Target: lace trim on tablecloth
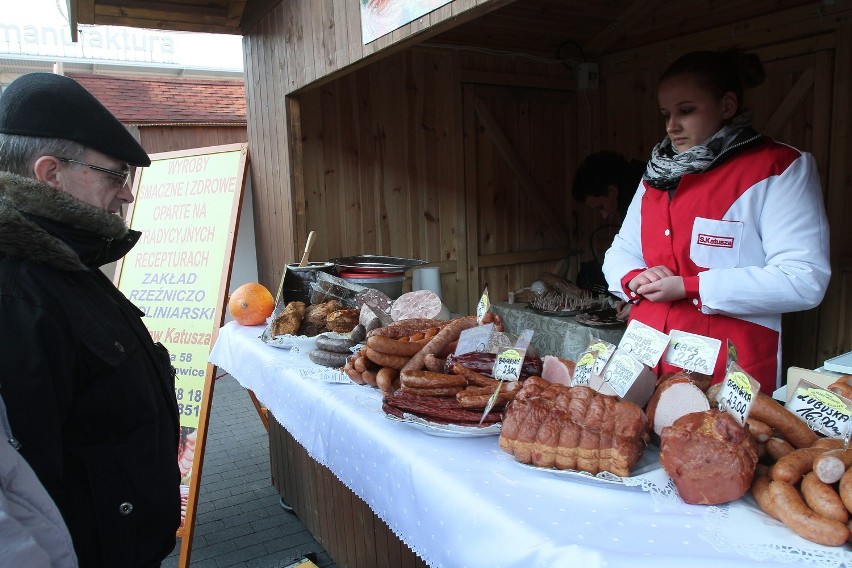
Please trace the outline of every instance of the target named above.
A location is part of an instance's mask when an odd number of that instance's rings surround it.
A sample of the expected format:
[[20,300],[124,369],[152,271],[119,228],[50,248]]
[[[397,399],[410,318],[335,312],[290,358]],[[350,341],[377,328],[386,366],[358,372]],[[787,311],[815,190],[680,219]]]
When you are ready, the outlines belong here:
[[639,487],[644,491],[650,493],[655,505],[675,506],[684,504],[672,480],[664,470],[661,468],[650,472],[635,476],[621,478],[624,485],[634,487]]
[[[806,541],[797,536],[787,527],[758,510],[752,511],[745,505],[724,504],[717,506],[709,506],[705,514],[706,531],[699,536],[720,552],[733,551],[757,560],[784,563],[802,562],[825,568],[852,568],[852,553],[847,545],[840,547],[827,547]],[[779,531],[787,531],[786,539],[782,533],[781,538],[768,539],[769,533]],[[734,517],[747,517],[749,521],[739,521]],[[745,522],[748,522],[749,531],[742,531]],[[755,512],[761,517],[756,519]],[[778,544],[786,541],[790,544]]]

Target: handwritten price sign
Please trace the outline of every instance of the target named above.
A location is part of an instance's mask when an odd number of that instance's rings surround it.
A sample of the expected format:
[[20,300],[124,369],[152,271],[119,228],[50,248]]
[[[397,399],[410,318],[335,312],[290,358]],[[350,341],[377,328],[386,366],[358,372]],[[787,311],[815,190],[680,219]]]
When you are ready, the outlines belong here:
[[597,356],[597,351],[586,351],[579,357],[574,370],[572,381],[572,386],[587,386],[592,378]]
[[525,349],[507,348],[503,348],[497,354],[493,370],[493,378],[503,380],[517,381],[520,377],[520,373],[525,354]]
[[831,392],[818,387],[807,381],[801,381],[796,389],[793,397],[787,405],[790,411],[806,422],[812,429],[831,438],[844,438],[849,431],[852,415],[849,402]]
[[454,355],[460,355],[471,352],[484,352],[490,341],[494,326],[493,322],[485,325],[481,325],[462,331],[459,337],[456,349]]
[[634,383],[641,374],[643,369],[643,364],[628,353],[624,353],[616,351],[607,364],[603,376],[604,380],[620,397],[624,397]]
[[666,350],[669,344],[669,336],[637,320],[632,320],[618,346],[618,350],[628,353],[636,359],[649,367],[655,367]]
[[743,426],[759,391],[759,384],[737,365],[732,363],[731,368],[727,374],[719,394],[718,399],[720,408],[732,415]]
[[721,347],[721,340],[677,330],[672,330],[669,335],[670,341],[664,357],[665,361],[673,365],[689,371],[701,373],[707,375],[712,375]]

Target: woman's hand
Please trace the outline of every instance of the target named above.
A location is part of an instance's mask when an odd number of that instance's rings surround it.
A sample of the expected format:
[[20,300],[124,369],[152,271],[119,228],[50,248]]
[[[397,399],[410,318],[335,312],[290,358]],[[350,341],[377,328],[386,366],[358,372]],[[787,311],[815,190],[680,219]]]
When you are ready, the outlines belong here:
[[616,318],[620,321],[625,321],[628,319],[632,305],[632,304],[623,301],[619,301],[616,307]]
[[656,267],[648,268],[631,280],[628,284],[629,289],[634,292],[641,293],[639,289],[641,286],[656,282],[664,278],[674,276],[674,273],[666,266],[661,265]]
[[680,300],[686,298],[686,294],[682,276],[671,275],[660,279],[640,286],[635,291],[646,299],[656,302],[670,302]]

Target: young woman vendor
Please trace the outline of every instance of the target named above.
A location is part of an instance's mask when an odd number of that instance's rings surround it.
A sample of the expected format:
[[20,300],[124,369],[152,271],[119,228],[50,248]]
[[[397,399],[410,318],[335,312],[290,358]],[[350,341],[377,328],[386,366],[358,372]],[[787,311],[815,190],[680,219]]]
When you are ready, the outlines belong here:
[[[781,382],[781,314],[816,307],[822,300],[830,278],[829,232],[815,160],[811,155],[753,131],[751,113],[743,109],[743,90],[763,82],[763,68],[757,56],[730,52],[692,52],[676,60],[660,77],[657,100],[666,125],[666,138],[654,147],[641,183],[620,230],[606,254],[603,269],[611,290],[635,304],[629,317],[666,333],[675,329],[720,339],[722,344],[714,372],[714,383],[725,378],[726,340],[730,339],[738,349],[739,364],[770,394]],[[675,370],[661,362],[657,373]]]

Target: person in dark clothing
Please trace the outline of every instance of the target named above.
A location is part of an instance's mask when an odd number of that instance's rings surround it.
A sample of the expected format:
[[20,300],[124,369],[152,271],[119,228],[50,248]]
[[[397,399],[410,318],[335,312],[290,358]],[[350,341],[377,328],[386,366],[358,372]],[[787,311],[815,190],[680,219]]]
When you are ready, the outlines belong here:
[[177,461],[179,427],[174,388],[174,371],[164,346],[154,343],[137,310],[101,271],[99,267],[122,258],[136,243],[141,234],[129,229],[118,212],[134,199],[129,186],[129,166],[150,166],[149,156],[114,116],[83,87],[68,77],[46,73],[31,73],[14,80],[0,96],[0,326],[3,394],[20,451],[61,511],[81,567],[156,567],[174,549],[180,518],[179,471]]
[[639,185],[646,167],[645,163],[638,160],[629,160],[620,154],[609,151],[601,151],[589,155],[580,165],[575,174],[572,185],[572,196],[579,202],[590,208],[600,212],[606,222],[619,225]]
[[[572,186],[572,195],[576,201],[591,209],[599,212],[605,222],[590,234],[589,243],[594,259],[582,263],[577,279],[577,284],[586,289],[607,289],[607,283],[602,271],[602,258],[598,258],[594,244],[597,234],[607,229],[617,231],[626,213],[628,207],[639,185],[646,167],[645,162],[627,159],[621,154],[610,151],[599,151],[588,156],[582,161],[574,176]],[[630,305],[625,302],[619,302],[616,307],[619,319],[626,319],[629,314]]]

